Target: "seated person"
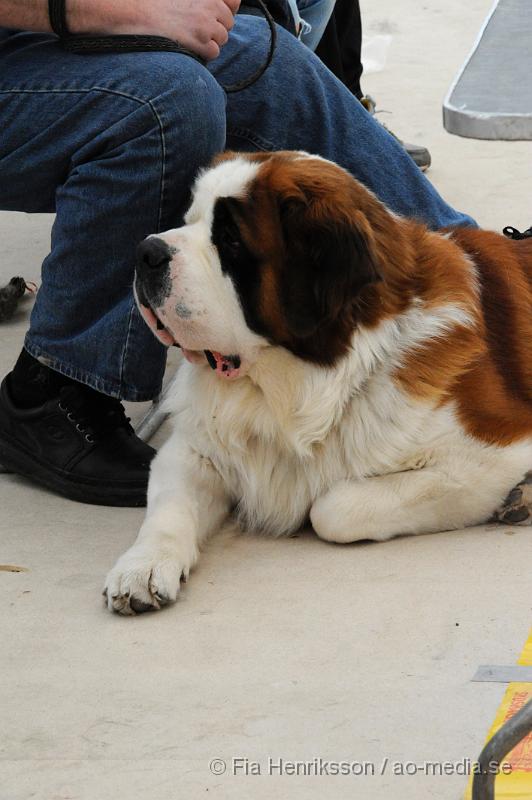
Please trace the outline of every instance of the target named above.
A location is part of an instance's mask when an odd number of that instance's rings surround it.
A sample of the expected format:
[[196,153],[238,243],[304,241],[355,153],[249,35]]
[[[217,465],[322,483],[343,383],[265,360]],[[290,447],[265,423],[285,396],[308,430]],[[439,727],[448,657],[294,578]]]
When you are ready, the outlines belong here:
[[352,94],[293,33],[279,27],[275,56],[262,78],[244,91],[227,95],[222,88],[252,74],[268,52],[269,30],[263,18],[238,12],[240,0],[154,0],[144,5],[125,0],[67,3],[67,22],[72,33],[142,33],[176,39],[207,62],[206,66],[187,55],[171,52],[76,54],[65,51],[51,31],[46,0],[23,3],[0,0],[0,162],[0,210],[56,213],[50,252],[42,265],[42,280],[21,354],[0,390],[0,464],[74,500],[113,505],[144,505],[152,448],[135,436],[120,401],[147,401],[160,394],[167,353],[142,321],[133,297],[132,286],[136,245],[148,235],[177,226],[187,206],[190,186],[198,171],[224,148],[266,151],[285,149],[307,150],[336,162],[365,184],[393,211],[423,220],[430,228],[475,224],[471,218],[446,204],[397,141],[354,100]]

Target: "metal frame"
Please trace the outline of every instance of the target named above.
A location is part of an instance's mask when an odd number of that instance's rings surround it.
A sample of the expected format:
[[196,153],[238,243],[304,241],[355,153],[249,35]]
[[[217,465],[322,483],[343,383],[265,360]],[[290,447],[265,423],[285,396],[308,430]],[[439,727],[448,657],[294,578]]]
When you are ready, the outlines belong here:
[[149,442],[170,414],[164,408],[165,400],[172,394],[176,383],[180,364],[172,378],[164,388],[159,396],[154,400],[150,409],[136,427],[135,431],[137,435],[146,442]]
[[[450,133],[469,138],[495,140],[532,140],[532,112],[504,112],[476,110],[456,105],[453,100],[453,95],[458,85],[480,45],[487,28],[499,6],[505,0],[495,0],[494,4],[486,18],[474,43],[472,48],[452,84],[443,102],[443,123],[446,130]],[[515,88],[519,92],[519,85]]]
[[478,759],[479,771],[473,777],[472,800],[495,800],[495,781],[497,773],[493,769],[494,763],[500,764],[504,757],[526,736],[532,731],[532,698],[499,729],[483,749]]

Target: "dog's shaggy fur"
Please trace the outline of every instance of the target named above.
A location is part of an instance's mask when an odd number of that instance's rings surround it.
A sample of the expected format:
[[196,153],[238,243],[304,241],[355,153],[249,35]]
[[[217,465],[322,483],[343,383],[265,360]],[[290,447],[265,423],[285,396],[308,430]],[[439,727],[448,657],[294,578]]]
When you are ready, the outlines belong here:
[[179,343],[188,361],[181,369],[178,387],[170,405],[175,415],[175,430],[154,461],[149,487],[147,516],[136,542],[120,559],[107,578],[108,607],[125,614],[157,607],[176,598],[181,580],[197,561],[200,545],[233,508],[244,524],[274,535],[290,533],[309,520],[317,534],[328,541],[385,540],[398,534],[435,532],[487,521],[495,508],[532,465],[532,241],[510,241],[494,233],[465,228],[438,234],[390,212],[366,189],[336,165],[300,152],[253,155],[226,154],[198,179],[185,227],[149,239],[140,247],[136,283],[137,299],[147,322],[165,344]]

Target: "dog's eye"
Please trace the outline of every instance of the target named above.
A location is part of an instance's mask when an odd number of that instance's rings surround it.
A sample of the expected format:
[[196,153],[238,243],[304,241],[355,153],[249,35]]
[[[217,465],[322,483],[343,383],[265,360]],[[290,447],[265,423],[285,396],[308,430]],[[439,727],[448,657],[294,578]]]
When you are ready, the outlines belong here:
[[239,254],[242,244],[237,226],[232,225],[225,228],[222,232],[219,245],[223,248],[225,252],[231,255],[237,255]]
[[218,198],[214,211],[212,230],[212,241],[218,251],[224,270],[224,265],[233,266],[244,258],[247,251],[246,245],[242,237],[237,212],[235,208],[236,201],[230,198]]

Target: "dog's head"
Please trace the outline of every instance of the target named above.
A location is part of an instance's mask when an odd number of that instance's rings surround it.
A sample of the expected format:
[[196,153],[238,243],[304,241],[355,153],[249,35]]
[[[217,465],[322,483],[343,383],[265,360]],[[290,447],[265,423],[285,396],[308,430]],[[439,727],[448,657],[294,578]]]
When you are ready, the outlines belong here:
[[227,153],[217,159],[213,166],[201,174],[194,187],[193,200],[182,227],[149,237],[139,245],[135,286],[137,301],[146,322],[165,345],[180,344],[188,360],[207,363],[228,379],[243,374],[264,346],[279,345],[304,359],[328,366],[347,351],[358,317],[375,302],[377,285],[382,275],[376,231],[393,219],[373,196],[343,169],[320,158],[292,151],[258,155]]

